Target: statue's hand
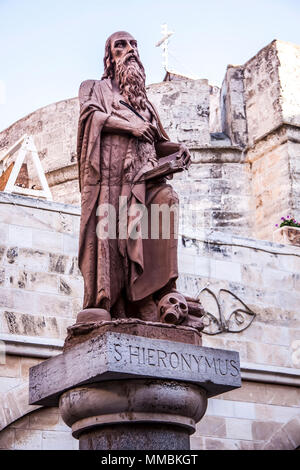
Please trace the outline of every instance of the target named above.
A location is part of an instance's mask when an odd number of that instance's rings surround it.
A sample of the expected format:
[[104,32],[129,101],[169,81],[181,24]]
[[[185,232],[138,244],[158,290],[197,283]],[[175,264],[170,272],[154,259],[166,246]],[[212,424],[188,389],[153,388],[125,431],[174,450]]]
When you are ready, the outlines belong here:
[[155,126],[148,122],[140,120],[136,120],[133,125],[131,131],[132,135],[136,137],[146,141],[150,143],[153,143],[157,138],[157,130]]
[[179,149],[179,153],[177,158],[183,158],[183,162],[184,166],[189,167],[189,166],[191,162],[191,156],[188,147],[184,144],[180,144]]

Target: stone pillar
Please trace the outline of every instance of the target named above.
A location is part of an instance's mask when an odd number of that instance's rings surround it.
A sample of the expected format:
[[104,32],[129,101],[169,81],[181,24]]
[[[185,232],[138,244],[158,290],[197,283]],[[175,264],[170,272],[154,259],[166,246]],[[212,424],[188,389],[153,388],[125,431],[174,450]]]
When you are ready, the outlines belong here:
[[195,430],[196,424],[205,413],[208,398],[240,386],[239,353],[201,347],[201,334],[192,328],[143,322],[138,320],[120,320],[113,322],[103,322],[97,325],[74,325],[65,343],[65,351],[60,355],[50,359],[30,369],[30,404],[41,404],[47,406],[59,406],[63,420],[72,430],[73,436],[79,440],[81,450],[190,450],[189,437]]

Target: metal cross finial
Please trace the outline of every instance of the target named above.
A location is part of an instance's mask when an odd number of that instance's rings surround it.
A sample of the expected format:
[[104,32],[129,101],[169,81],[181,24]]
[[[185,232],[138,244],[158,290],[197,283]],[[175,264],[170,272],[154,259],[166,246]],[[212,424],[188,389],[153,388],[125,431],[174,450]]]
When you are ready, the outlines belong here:
[[162,38],[156,45],[156,47],[158,47],[162,45],[163,53],[162,52],[163,58],[163,66],[167,72],[168,70],[168,51],[169,37],[175,32],[171,31],[168,31],[168,27],[166,23],[164,23],[161,27],[163,37]]

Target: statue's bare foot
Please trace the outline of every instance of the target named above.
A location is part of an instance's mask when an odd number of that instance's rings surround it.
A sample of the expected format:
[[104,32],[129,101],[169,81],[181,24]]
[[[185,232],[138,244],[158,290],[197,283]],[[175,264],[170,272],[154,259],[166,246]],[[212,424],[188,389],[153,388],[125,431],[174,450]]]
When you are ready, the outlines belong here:
[[111,316],[109,312],[107,310],[99,308],[90,308],[82,310],[78,314],[76,320],[76,324],[81,323],[99,322],[102,321],[111,321]]

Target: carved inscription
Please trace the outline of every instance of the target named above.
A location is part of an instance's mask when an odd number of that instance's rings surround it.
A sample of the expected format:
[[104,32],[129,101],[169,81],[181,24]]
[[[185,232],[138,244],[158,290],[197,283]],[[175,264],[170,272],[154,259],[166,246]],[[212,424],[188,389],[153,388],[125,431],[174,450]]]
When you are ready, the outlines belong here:
[[210,372],[217,375],[235,377],[239,376],[239,366],[238,362],[232,359],[222,358],[217,356],[213,357],[212,356],[200,355],[184,352],[166,351],[162,349],[149,348],[135,345],[127,345],[125,349],[120,343],[114,343],[114,358],[117,362],[124,361],[133,365],[150,366],[162,369],[181,371],[188,371],[206,374]]

